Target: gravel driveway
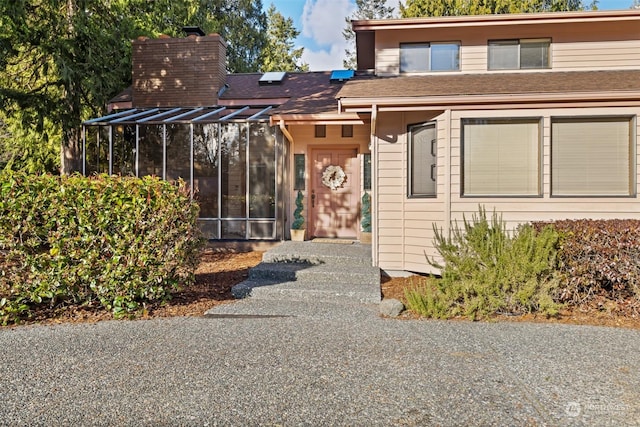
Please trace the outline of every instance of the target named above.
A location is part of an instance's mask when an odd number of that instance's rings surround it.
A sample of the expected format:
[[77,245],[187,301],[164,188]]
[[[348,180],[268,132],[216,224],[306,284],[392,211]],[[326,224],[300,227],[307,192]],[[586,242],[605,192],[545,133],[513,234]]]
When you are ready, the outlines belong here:
[[609,328],[545,324],[449,322],[381,319],[373,307],[332,305],[318,308],[304,305],[291,310],[291,317],[231,317],[157,319],[146,321],[111,321],[88,325],[31,326],[0,330],[0,425],[120,425],[187,426],[404,425],[408,426],[451,425],[640,425],[640,331]]

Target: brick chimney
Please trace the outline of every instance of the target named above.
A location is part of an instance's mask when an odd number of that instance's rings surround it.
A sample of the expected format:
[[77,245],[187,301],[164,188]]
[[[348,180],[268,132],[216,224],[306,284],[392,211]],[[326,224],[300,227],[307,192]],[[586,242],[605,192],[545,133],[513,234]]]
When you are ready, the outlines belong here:
[[141,37],[133,41],[132,75],[133,81],[132,107],[195,107],[216,105],[219,91],[226,82],[226,44],[219,34],[200,36],[192,34],[184,38],[170,38],[165,36],[155,39]]

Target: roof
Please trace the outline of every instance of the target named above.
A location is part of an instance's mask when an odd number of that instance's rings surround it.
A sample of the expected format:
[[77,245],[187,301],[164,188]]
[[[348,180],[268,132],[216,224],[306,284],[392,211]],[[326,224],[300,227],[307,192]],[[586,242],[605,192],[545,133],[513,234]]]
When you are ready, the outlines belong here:
[[506,14],[476,15],[469,15],[434,17],[388,19],[360,20],[352,20],[353,31],[369,31],[387,29],[411,29],[477,26],[519,25],[575,22],[603,22],[627,20],[640,20],[640,10],[634,9],[621,10],[585,11]]
[[[337,104],[336,96],[343,84],[330,82],[331,71],[325,72],[309,72],[287,73],[282,81],[270,84],[259,83],[263,73],[250,73],[228,74],[226,78],[226,88],[218,100],[218,105],[272,105],[278,114],[308,114],[312,115],[332,112],[336,112]],[[111,100],[110,103],[132,102],[132,88],[127,88]]]
[[311,72],[287,73],[286,77],[280,83],[264,85],[259,84],[262,73],[240,74],[227,74],[227,82],[228,88],[220,98],[221,101],[236,100],[275,99],[287,98],[275,111],[280,114],[315,114],[329,112],[335,112],[337,103],[336,96],[342,85],[330,82],[331,72]]
[[516,98],[529,96],[545,99],[558,98],[580,100],[590,97],[603,98],[633,98],[640,102],[640,70],[617,70],[611,71],[559,72],[497,73],[469,74],[458,74],[386,77],[357,77],[346,83],[339,92],[338,96],[343,104],[362,104],[407,99],[423,99],[433,101],[446,98],[477,97],[496,97],[495,102],[507,102]]

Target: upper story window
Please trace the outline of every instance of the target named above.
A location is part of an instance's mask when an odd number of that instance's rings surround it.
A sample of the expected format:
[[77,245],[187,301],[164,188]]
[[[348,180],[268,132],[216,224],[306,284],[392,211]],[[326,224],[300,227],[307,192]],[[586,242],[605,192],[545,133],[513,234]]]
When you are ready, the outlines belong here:
[[489,62],[488,66],[489,70],[535,69],[539,69],[550,68],[550,39],[517,39],[513,40],[495,40],[489,41],[488,47],[489,57]]
[[433,71],[455,71],[459,70],[459,58],[460,44],[457,42],[436,42],[432,43],[404,43],[400,44],[400,73],[421,73]]

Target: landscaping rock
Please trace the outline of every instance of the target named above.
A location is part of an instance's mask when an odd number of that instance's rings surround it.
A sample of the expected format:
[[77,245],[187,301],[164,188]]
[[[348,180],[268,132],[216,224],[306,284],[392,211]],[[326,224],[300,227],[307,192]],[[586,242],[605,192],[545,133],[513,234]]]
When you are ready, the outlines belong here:
[[382,315],[390,317],[395,317],[399,316],[402,311],[404,311],[405,307],[403,303],[396,299],[384,299],[379,305],[379,310]]

